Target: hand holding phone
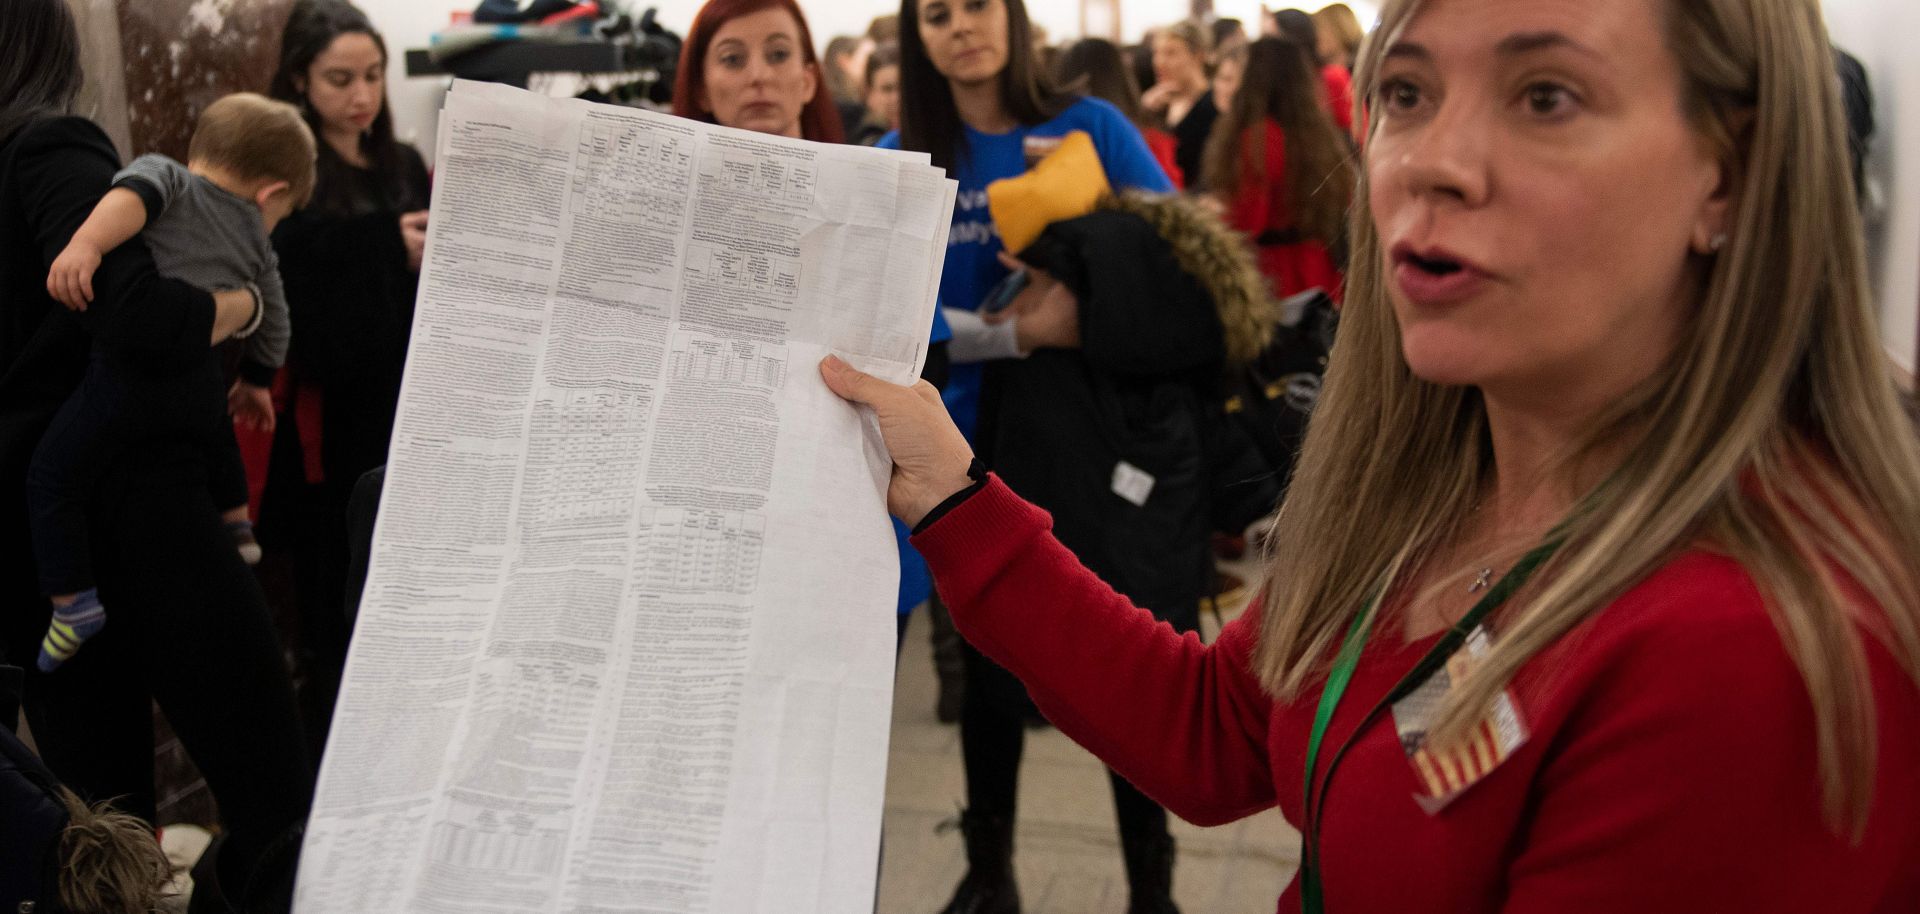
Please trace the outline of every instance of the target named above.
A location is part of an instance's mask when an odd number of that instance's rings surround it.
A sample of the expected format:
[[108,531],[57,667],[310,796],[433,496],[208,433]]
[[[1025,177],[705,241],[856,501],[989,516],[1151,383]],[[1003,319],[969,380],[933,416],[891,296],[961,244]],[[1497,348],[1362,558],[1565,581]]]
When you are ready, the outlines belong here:
[[981,304],[981,313],[991,315],[1000,313],[1009,307],[1030,282],[1030,275],[1024,268],[1011,272],[992,288]]

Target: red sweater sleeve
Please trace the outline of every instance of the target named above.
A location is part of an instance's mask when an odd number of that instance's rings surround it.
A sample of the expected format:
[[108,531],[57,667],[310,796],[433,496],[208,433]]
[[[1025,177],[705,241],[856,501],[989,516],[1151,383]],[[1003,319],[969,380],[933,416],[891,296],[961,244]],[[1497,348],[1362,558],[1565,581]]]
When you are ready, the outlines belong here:
[[1250,670],[1251,647],[1258,628],[1257,613],[1249,612],[1227,628],[1211,647],[1192,634],[1181,635],[1109,588],[1051,535],[1049,517],[996,479],[911,540],[926,559],[956,625],[971,643],[1020,678],[1050,721],[1176,815],[1201,826],[1229,822],[1274,806],[1275,797],[1265,743],[1273,706]]
[[1594,914],[1625,911],[1875,911],[1919,870],[1911,862],[1920,828],[1908,818],[1919,798],[1920,743],[1912,723],[1920,711],[1915,691],[1883,649],[1871,650],[1881,744],[1873,821],[1862,847],[1852,849],[1821,820],[1812,709],[1804,683],[1752,584],[1729,561],[1727,570],[1671,591],[1643,616],[1658,625],[1630,623],[1567,652],[1559,672],[1569,680],[1586,680],[1541,768],[1526,840],[1508,867],[1507,914]]

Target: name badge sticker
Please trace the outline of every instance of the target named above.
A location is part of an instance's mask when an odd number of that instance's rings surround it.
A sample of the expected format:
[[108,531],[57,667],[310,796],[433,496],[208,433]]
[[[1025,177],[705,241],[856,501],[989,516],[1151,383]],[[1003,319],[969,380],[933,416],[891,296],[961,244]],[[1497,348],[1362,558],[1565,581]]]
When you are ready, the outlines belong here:
[[1022,145],[1023,156],[1028,168],[1032,167],[1060,146],[1064,141],[1064,136],[1034,136],[1030,135],[1023,138]]
[[1430,815],[1434,815],[1504,762],[1527,741],[1530,733],[1510,689],[1501,692],[1459,744],[1443,749],[1429,745],[1427,734],[1456,683],[1464,680],[1492,647],[1492,639],[1483,625],[1470,632],[1461,648],[1423,684],[1393,706],[1392,712],[1398,737],[1421,786],[1414,799]]
[[1139,507],[1144,507],[1156,482],[1153,476],[1125,461],[1119,461],[1113,471],[1111,487],[1115,494]]

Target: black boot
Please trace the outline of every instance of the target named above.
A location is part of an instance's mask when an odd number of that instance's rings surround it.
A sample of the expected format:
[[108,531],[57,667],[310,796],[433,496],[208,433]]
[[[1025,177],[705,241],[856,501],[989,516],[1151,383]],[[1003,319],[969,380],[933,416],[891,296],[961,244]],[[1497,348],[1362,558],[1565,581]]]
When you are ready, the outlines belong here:
[[1181,914],[1172,899],[1171,888],[1175,853],[1174,840],[1163,832],[1156,836],[1123,841],[1124,861],[1128,879],[1130,898],[1128,914]]
[[942,914],[1020,914],[1020,903],[1012,866],[1013,824],[1009,817],[980,815],[970,811],[962,813],[961,826],[965,839],[969,871],[957,887],[951,900],[942,910]]

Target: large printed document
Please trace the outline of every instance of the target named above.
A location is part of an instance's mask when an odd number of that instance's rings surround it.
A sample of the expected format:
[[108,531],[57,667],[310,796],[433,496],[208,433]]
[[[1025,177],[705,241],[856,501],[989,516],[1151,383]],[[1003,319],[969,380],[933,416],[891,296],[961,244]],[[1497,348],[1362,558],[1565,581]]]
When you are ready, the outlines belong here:
[[918,375],[924,356],[956,187],[921,156],[786,140],[643,112],[462,81],[444,107],[425,266],[370,570],[301,862],[295,909],[302,914],[392,912],[865,912],[872,908],[886,765],[898,559],[883,500],[889,462],[870,419],[834,397],[815,369],[829,351],[897,383]]

